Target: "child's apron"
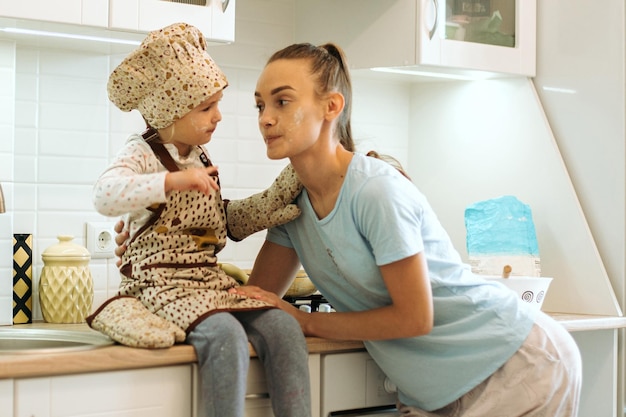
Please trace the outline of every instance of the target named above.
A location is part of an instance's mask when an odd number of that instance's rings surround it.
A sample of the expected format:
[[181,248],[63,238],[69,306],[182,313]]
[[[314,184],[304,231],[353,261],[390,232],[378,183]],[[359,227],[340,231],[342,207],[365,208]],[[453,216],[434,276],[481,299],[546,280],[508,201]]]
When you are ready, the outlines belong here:
[[[139,299],[152,312],[189,332],[197,323],[210,314],[222,311],[239,311],[271,308],[268,303],[229,293],[229,289],[239,284],[218,266],[216,254],[225,246],[227,236],[224,206],[219,190],[208,196],[196,191],[171,192],[166,203],[153,208],[154,214],[129,242],[122,258],[120,295],[131,295]],[[179,170],[164,146],[149,142],[162,163],[171,171]],[[203,152],[201,160],[209,167],[210,162]]]

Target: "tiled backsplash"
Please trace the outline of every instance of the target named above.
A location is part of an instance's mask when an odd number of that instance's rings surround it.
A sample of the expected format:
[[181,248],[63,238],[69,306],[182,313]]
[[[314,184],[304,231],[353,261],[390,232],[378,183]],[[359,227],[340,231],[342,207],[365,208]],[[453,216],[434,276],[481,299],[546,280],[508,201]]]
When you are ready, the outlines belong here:
[[0,324],[11,323],[12,317],[12,220],[10,215],[13,197],[13,151],[14,147],[13,135],[15,92],[14,80],[15,68],[15,45],[11,43],[0,42],[0,130],[2,136],[0,140],[0,177],[8,213],[0,214]]
[[[111,221],[94,211],[91,201],[92,184],[130,133],[141,131],[144,123],[137,112],[123,113],[108,103],[106,81],[111,70],[124,56],[64,50],[62,43],[57,49],[28,46],[0,39],[0,182],[4,190],[7,212],[0,215],[0,324],[12,324],[12,253],[11,242],[13,233],[32,233],[34,237],[33,260],[33,319],[41,319],[37,287],[42,264],[41,252],[57,241],[56,235],[73,234],[76,243],[85,245],[85,223],[89,221]],[[260,14],[254,0],[238,0],[237,5],[237,42],[232,45],[215,47],[211,53],[227,74],[230,84],[220,105],[223,119],[208,147],[211,157],[219,167],[224,197],[234,199],[265,189],[287,161],[269,161],[265,155],[265,148],[257,128],[253,92],[259,71],[268,53],[291,42],[282,35],[290,28],[267,24],[275,10],[270,8]],[[362,151],[372,148],[396,156],[404,164],[407,152],[409,92],[401,83],[354,78],[353,127],[357,144]],[[114,259],[92,259],[90,266],[94,279],[94,308],[116,292],[119,281]],[[265,235],[261,232],[240,243],[229,242],[220,259],[249,269]],[[275,40],[259,46],[259,28],[281,34],[265,38]],[[275,0],[262,3],[280,8],[292,2]],[[256,62],[250,62],[249,50],[259,50]]]

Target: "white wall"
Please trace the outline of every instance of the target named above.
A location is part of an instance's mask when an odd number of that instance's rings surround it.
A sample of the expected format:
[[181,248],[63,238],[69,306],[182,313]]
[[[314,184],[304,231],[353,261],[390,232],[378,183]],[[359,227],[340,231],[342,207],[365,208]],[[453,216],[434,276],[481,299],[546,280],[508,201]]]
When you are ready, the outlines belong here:
[[544,310],[554,312],[616,315],[621,314],[606,272],[567,171],[531,81],[519,78],[470,82],[415,84],[413,88],[409,158],[409,172],[415,182],[429,198],[439,217],[451,236],[456,248],[466,257],[465,242],[464,209],[472,203],[505,195],[513,195],[530,206],[537,234],[542,275],[553,278],[543,306]]
[[[95,212],[91,204],[91,186],[130,132],[142,131],[143,124],[137,113],[124,114],[109,104],[106,95],[106,81],[111,70],[124,56],[66,50],[61,42],[56,48],[28,46],[0,38],[0,179],[5,195],[8,213],[0,214],[0,324],[12,324],[12,233],[32,233],[34,237],[34,319],[41,319],[37,294],[38,278],[42,267],[41,252],[56,241],[56,235],[73,234],[77,243],[85,245],[85,222],[108,220]],[[237,0],[236,41],[233,45],[211,47],[210,52],[226,73],[230,84],[220,105],[223,120],[208,148],[212,158],[219,166],[224,198],[238,198],[262,190],[278,173],[287,161],[269,161],[265,156],[265,148],[257,129],[253,94],[256,78],[265,61],[273,51],[293,42],[293,0]],[[406,164],[409,92],[399,83],[388,81],[369,82],[355,79],[354,129],[357,145],[364,150],[374,149],[393,154]],[[95,289],[94,308],[116,292],[119,279],[113,260],[95,259],[90,263]],[[250,268],[264,236],[263,231],[239,243],[230,242],[222,253],[220,261],[234,263],[244,268]]]
[[[626,306],[626,36],[626,6],[623,0],[610,0],[601,2],[602,8],[596,0],[578,0],[573,8],[569,0],[538,1],[538,21],[537,76],[534,81],[592,231],[615,292],[622,307]],[[624,404],[624,380],[626,360],[625,330],[619,331],[618,404]]]
[[[621,0],[604,1],[601,8],[595,0],[578,0],[575,7],[570,7],[567,0],[538,2],[538,38],[538,74],[534,81],[580,200],[595,236],[610,277],[622,305],[626,304],[626,163],[626,4]],[[595,36],[587,36],[592,30]]]

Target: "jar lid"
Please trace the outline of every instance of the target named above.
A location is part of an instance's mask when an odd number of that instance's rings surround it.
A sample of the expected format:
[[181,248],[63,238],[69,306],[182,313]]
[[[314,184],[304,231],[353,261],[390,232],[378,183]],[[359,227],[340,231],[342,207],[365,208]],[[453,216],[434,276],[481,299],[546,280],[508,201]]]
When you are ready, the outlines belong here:
[[75,236],[67,235],[59,235],[58,237],[59,243],[49,246],[42,254],[43,261],[52,259],[57,260],[61,259],[76,260],[89,260],[91,256],[89,252],[85,247],[72,242]]

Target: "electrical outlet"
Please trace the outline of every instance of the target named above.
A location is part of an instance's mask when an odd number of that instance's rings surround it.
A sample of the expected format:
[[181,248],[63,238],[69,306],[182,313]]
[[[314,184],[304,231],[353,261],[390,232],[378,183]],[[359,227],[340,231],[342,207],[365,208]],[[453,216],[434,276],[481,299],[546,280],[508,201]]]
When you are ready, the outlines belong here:
[[114,250],[116,246],[115,239],[114,222],[88,222],[86,231],[87,249],[90,253],[92,258],[114,258],[115,256]]

